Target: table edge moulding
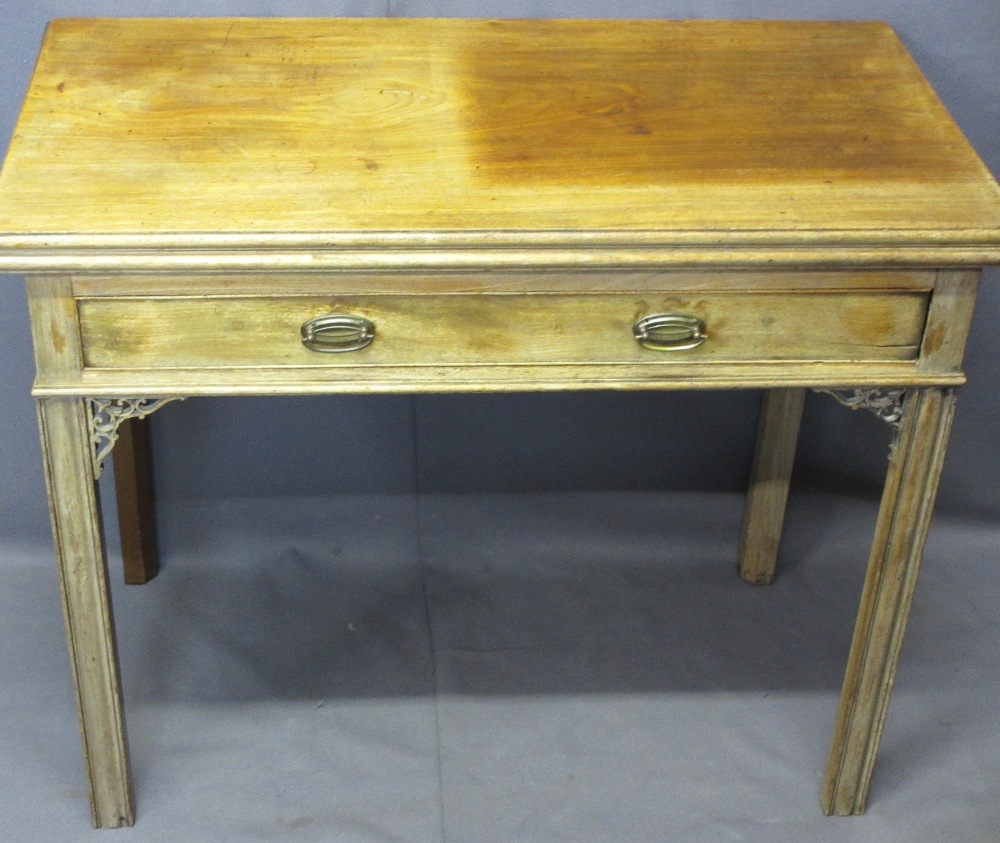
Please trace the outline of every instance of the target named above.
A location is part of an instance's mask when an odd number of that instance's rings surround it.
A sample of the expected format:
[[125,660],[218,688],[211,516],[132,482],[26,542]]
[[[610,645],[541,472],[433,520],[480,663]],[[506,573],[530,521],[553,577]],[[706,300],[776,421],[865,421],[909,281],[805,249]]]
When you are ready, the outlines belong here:
[[880,22],[219,18],[54,20],[49,26],[0,179],[0,271],[26,274],[36,368],[34,386],[68,637],[95,825],[128,826],[134,818],[118,662],[96,480],[112,451],[128,583],[143,583],[158,573],[148,415],[169,401],[196,396],[352,393],[759,388],[765,392],[737,560],[740,576],[761,586],[773,580],[804,395],[811,388],[878,415],[894,428],[888,471],[821,794],[826,814],[863,812],[951,424],[981,268],[1000,263],[1000,190],[889,26]]

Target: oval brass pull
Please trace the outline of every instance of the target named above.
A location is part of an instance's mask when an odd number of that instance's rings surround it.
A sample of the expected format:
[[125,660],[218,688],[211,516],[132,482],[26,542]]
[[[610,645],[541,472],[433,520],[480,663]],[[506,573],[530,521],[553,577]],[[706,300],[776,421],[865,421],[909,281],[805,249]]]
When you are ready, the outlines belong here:
[[677,351],[693,349],[704,343],[707,338],[704,321],[691,314],[668,312],[648,315],[634,322],[633,331],[635,339],[645,348],[660,351]]
[[375,336],[375,325],[365,317],[348,314],[332,314],[309,319],[301,327],[302,344],[311,350],[321,352],[345,352],[359,350],[370,344]]

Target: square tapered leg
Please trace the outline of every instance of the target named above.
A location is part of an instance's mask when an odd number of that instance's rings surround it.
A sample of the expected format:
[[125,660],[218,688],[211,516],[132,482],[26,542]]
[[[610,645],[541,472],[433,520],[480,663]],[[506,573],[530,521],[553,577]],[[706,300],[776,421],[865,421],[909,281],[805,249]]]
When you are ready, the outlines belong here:
[[738,561],[738,572],[743,579],[756,585],[765,585],[773,582],[804,401],[805,390],[801,388],[769,389],[764,398],[745,509]]
[[129,584],[145,584],[155,577],[159,570],[159,559],[156,526],[154,489],[152,473],[152,454],[149,421],[143,417],[123,420],[118,429],[118,438],[113,451],[113,470],[115,483],[117,511],[125,580]]

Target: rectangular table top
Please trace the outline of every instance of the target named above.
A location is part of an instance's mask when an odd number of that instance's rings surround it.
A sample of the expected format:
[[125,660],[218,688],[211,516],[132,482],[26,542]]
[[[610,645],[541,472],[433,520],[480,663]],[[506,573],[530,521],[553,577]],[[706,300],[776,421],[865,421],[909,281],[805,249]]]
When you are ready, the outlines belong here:
[[113,250],[150,250],[144,266],[157,268],[158,254],[197,249],[190,265],[211,265],[210,253],[291,249],[311,254],[342,248],[659,248],[665,261],[687,249],[751,256],[745,262],[791,261],[853,262],[982,264],[1000,262],[1000,190],[888,25],[875,22],[391,19],[175,19],[60,19],[51,22],[0,180],[0,270],[114,264]]

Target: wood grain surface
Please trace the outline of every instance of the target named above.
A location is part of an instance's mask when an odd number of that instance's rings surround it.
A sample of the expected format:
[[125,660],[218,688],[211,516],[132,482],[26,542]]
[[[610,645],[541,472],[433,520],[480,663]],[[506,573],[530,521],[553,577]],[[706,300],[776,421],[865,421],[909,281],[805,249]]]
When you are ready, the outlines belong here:
[[[786,293],[675,295],[507,295],[287,297],[165,298],[98,298],[79,302],[85,367],[116,367],[132,369],[244,366],[308,366],[451,365],[567,363],[623,363],[664,365],[733,360],[866,361],[915,360],[918,354],[929,296],[924,292]],[[301,343],[300,328],[307,320],[333,313],[366,317],[376,324],[376,337],[369,347],[346,353],[316,353]],[[633,324],[642,317],[663,312],[691,314],[705,321],[709,337],[700,347],[681,351],[657,351],[642,347],[633,336]]]
[[[98,250],[161,249],[177,266],[177,249],[197,247],[187,265],[212,266],[212,253],[239,245],[245,262],[255,250],[294,248],[298,267],[346,244],[390,247],[605,244],[751,250],[742,257],[762,261],[753,244],[785,245],[800,260],[843,257],[843,247],[878,246],[887,262],[970,262],[1000,261],[1000,191],[889,27],[881,23],[745,21],[559,21],[263,19],[75,19],[51,23],[0,182],[0,264],[10,267],[113,265],[121,253],[98,260]],[[158,266],[155,253],[131,267]]]

